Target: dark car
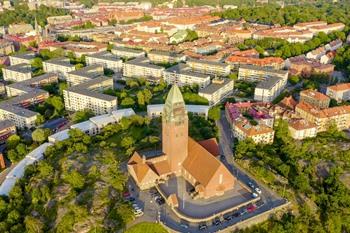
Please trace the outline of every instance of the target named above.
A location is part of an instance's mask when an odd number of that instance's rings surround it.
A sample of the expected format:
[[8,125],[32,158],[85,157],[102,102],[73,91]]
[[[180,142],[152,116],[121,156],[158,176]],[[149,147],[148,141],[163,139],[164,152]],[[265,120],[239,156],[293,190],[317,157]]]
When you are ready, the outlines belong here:
[[234,217],[239,217],[240,216],[240,212],[238,211],[235,212],[231,215]]
[[217,226],[221,224],[221,222],[219,218],[218,217],[213,220],[213,225]]
[[199,223],[199,227],[198,225],[199,230],[204,230],[208,227],[207,226],[205,223],[201,223],[200,225]]
[[232,214],[224,214],[223,217],[225,221],[230,221],[232,218],[233,217]]

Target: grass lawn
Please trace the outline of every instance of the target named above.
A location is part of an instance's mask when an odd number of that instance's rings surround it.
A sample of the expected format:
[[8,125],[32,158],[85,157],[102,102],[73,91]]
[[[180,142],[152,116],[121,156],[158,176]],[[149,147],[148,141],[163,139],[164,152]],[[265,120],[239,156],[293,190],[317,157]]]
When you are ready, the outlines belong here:
[[126,230],[126,232],[124,233],[167,233],[168,231],[162,226],[160,224],[148,222],[141,222],[143,223],[139,223]]

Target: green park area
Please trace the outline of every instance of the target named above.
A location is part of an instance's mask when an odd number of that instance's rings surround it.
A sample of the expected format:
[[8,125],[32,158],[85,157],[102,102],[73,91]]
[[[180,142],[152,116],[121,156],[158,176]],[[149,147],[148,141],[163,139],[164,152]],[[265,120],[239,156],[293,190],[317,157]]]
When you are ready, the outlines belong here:
[[147,222],[144,222],[137,224],[131,227],[124,232],[126,233],[167,233],[168,231],[162,226],[160,224]]

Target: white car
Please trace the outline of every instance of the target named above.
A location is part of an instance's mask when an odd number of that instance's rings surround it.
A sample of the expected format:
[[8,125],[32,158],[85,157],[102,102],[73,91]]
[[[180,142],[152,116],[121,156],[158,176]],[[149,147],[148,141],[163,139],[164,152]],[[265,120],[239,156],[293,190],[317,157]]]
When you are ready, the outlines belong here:
[[137,217],[139,217],[143,215],[145,213],[142,211],[136,211],[138,212],[134,212],[134,215]]
[[253,199],[254,198],[258,197],[258,194],[254,192],[252,194]]
[[255,190],[258,194],[261,194],[262,192],[260,188],[258,187],[256,187]]

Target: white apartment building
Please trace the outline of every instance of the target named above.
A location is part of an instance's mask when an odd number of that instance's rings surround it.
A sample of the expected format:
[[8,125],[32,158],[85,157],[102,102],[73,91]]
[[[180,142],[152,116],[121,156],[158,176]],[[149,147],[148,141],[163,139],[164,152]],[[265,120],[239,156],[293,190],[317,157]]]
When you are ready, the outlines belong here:
[[29,64],[21,63],[19,64],[2,68],[3,74],[3,79],[7,81],[20,82],[30,79],[31,79],[31,67]]
[[34,52],[27,52],[25,53],[17,54],[9,56],[11,66],[19,64],[28,64],[30,65],[33,60],[35,57],[35,56]]
[[199,90],[199,95],[207,99],[208,100],[210,105],[214,105],[218,103],[233,92],[234,84],[233,80],[227,78],[223,78],[221,79],[214,79],[211,84],[204,88]]
[[286,86],[287,82],[287,79],[279,78],[281,77],[268,77],[263,81],[259,82],[255,89],[254,94],[254,100],[264,102],[271,102],[283,91]]
[[231,70],[231,66],[228,64],[217,62],[208,61],[196,59],[189,59],[186,63],[192,70],[198,72],[215,76],[227,76],[229,75]]
[[239,68],[238,80],[257,81],[261,81],[266,79],[266,77],[270,76],[274,76],[279,77],[286,80],[288,79],[288,71],[282,70],[277,70],[265,67],[256,66],[252,65],[241,65]]
[[179,64],[171,67],[165,70],[163,74],[164,81],[168,84],[176,84],[179,86],[193,85],[197,85],[200,87],[198,88],[203,88],[209,85],[210,83],[210,76],[205,74],[200,73],[192,72],[190,68],[184,64],[181,63]]
[[52,59],[45,61],[43,61],[43,69],[45,72],[49,72],[56,73],[59,77],[60,80],[66,80],[68,76],[68,73],[75,70],[75,66],[69,63],[71,62],[68,60],[70,59],[62,57],[64,58],[58,58]]
[[66,79],[69,86],[73,86],[78,85],[87,81],[104,75],[104,70],[103,66],[98,64],[94,64],[94,65],[87,66],[82,68],[82,69],[72,71],[68,73],[67,74],[67,79]]
[[119,57],[125,58],[128,59],[139,57],[143,57],[145,56],[145,52],[142,50],[133,49],[124,47],[115,47],[111,50],[112,54],[113,54]]
[[342,83],[337,85],[329,86],[327,88],[326,95],[334,99],[338,102],[346,101],[350,100],[350,83]]
[[162,51],[154,50],[147,53],[147,57],[154,63],[168,63],[172,64],[187,60],[185,55],[172,52]]
[[86,56],[86,62],[88,66],[93,65],[101,65],[105,68],[112,70],[117,73],[121,72],[123,67],[123,63],[121,59],[118,58],[112,54],[106,51],[102,51],[104,52],[101,52],[89,55]]
[[150,60],[144,57],[139,57],[132,60],[128,61],[123,64],[123,75],[126,77],[142,78],[146,78],[150,81],[155,82],[157,82],[162,78],[165,68],[161,66],[155,65],[150,63]]
[[90,109],[92,111],[97,115],[112,113],[112,111],[117,109],[117,98],[112,96],[106,95],[99,92],[113,87],[113,79],[106,77],[100,77],[98,78],[92,79],[84,83],[71,87],[64,91],[64,98],[65,108],[69,111],[78,111],[86,109]]

